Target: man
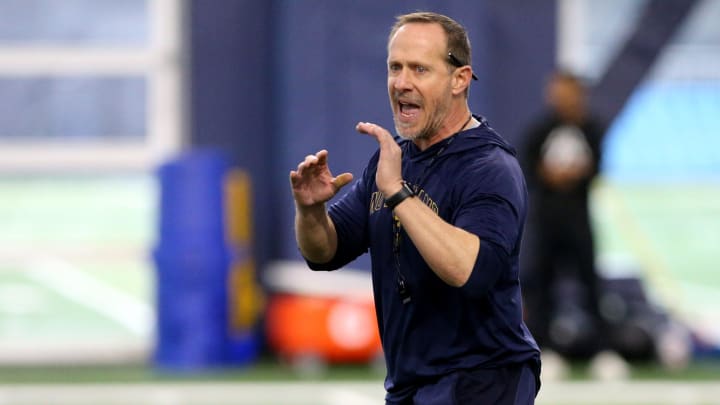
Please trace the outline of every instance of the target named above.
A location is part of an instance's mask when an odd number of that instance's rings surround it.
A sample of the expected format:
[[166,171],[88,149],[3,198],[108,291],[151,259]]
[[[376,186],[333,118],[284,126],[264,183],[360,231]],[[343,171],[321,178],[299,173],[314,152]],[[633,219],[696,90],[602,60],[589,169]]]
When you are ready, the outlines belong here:
[[343,198],[326,210],[325,203],[353,178],[349,172],[333,177],[327,165],[327,150],[306,157],[290,175],[296,210],[296,238],[301,252],[314,270],[336,270],[370,249],[376,312],[388,371],[385,383],[387,404],[532,404],[539,386],[539,350],[522,320],[518,267],[518,255],[526,212],[526,187],[512,148],[479,116],[472,115],[467,104],[468,87],[473,74],[470,65],[470,45],[464,28],[448,17],[432,13],[414,13],[398,17],[388,40],[388,91],[396,129],[401,138],[394,139],[388,131],[372,123],[360,122],[355,129],[376,139],[380,149],[370,160],[361,178]]
[[[606,127],[588,114],[584,86],[578,78],[568,72],[558,71],[551,76],[546,86],[547,111],[527,132],[523,163],[529,186],[532,205],[523,262],[526,272],[523,279],[528,310],[527,322],[540,345],[567,355],[589,357],[602,348],[604,329],[598,307],[599,283],[595,267],[595,254],[588,199],[591,182],[598,173],[601,154],[601,139]],[[569,316],[568,310],[576,306],[589,316],[590,324],[580,329],[586,333],[573,337],[558,327],[563,323],[555,322],[562,307],[563,316]],[[576,304],[556,300],[558,281],[572,276],[580,287]]]

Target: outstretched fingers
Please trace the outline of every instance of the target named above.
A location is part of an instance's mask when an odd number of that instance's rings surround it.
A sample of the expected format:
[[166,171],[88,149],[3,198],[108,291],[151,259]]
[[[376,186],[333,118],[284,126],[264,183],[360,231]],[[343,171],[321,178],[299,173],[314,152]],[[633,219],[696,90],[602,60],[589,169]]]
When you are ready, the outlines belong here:
[[356,126],[356,130],[361,133],[367,134],[372,136],[379,142],[381,146],[386,142],[394,142],[392,135],[387,130],[380,126],[376,124],[368,122],[359,122]]
[[349,173],[344,173],[336,177],[333,177],[328,167],[328,152],[324,149],[315,154],[307,155],[298,165],[296,170],[291,170],[289,177],[295,199],[302,205],[312,205],[318,202],[323,202],[328,200],[334,195],[343,187],[353,180],[353,176]]
[[302,162],[299,163],[296,171],[299,176],[303,176],[307,170],[313,169],[327,164],[327,150],[322,150],[317,153],[313,155],[307,155]]

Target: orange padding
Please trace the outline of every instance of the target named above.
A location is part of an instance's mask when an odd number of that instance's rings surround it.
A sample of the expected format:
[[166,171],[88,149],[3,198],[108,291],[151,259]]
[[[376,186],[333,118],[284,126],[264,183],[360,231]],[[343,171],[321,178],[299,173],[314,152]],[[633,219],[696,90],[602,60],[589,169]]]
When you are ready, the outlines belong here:
[[368,362],[381,354],[381,347],[372,299],[348,299],[281,294],[272,297],[267,308],[266,319],[268,342],[278,354],[291,359],[298,356],[318,356],[329,363],[352,362]]

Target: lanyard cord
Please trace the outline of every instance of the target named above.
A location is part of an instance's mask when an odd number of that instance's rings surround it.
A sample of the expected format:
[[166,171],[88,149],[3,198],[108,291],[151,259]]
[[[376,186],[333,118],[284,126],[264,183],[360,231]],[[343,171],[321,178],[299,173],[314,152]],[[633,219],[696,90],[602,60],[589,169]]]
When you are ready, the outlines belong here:
[[[393,232],[393,252],[397,277],[397,288],[403,304],[408,304],[411,300],[411,295],[404,276],[401,270],[400,259],[400,253],[402,226],[398,217],[393,214],[392,220]],[[416,185],[418,187],[423,184],[429,172],[429,170],[438,157],[442,154],[453,141],[456,135],[462,131],[473,118],[472,113],[458,131],[446,141],[429,161]]]

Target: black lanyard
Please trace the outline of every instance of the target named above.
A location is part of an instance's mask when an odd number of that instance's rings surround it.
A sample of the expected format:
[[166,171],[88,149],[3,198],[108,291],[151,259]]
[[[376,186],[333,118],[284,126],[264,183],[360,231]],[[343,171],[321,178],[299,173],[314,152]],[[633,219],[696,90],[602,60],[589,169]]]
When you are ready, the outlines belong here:
[[[405,278],[401,271],[400,258],[400,248],[402,240],[402,226],[398,217],[392,214],[393,238],[393,252],[397,278],[397,289],[403,304],[408,304],[412,299],[410,291]],[[456,137],[470,121],[473,117],[472,113],[459,131],[447,139],[434,155],[430,159],[421,176],[413,186],[415,191],[420,190],[430,172],[430,169],[435,162],[454,140]]]

